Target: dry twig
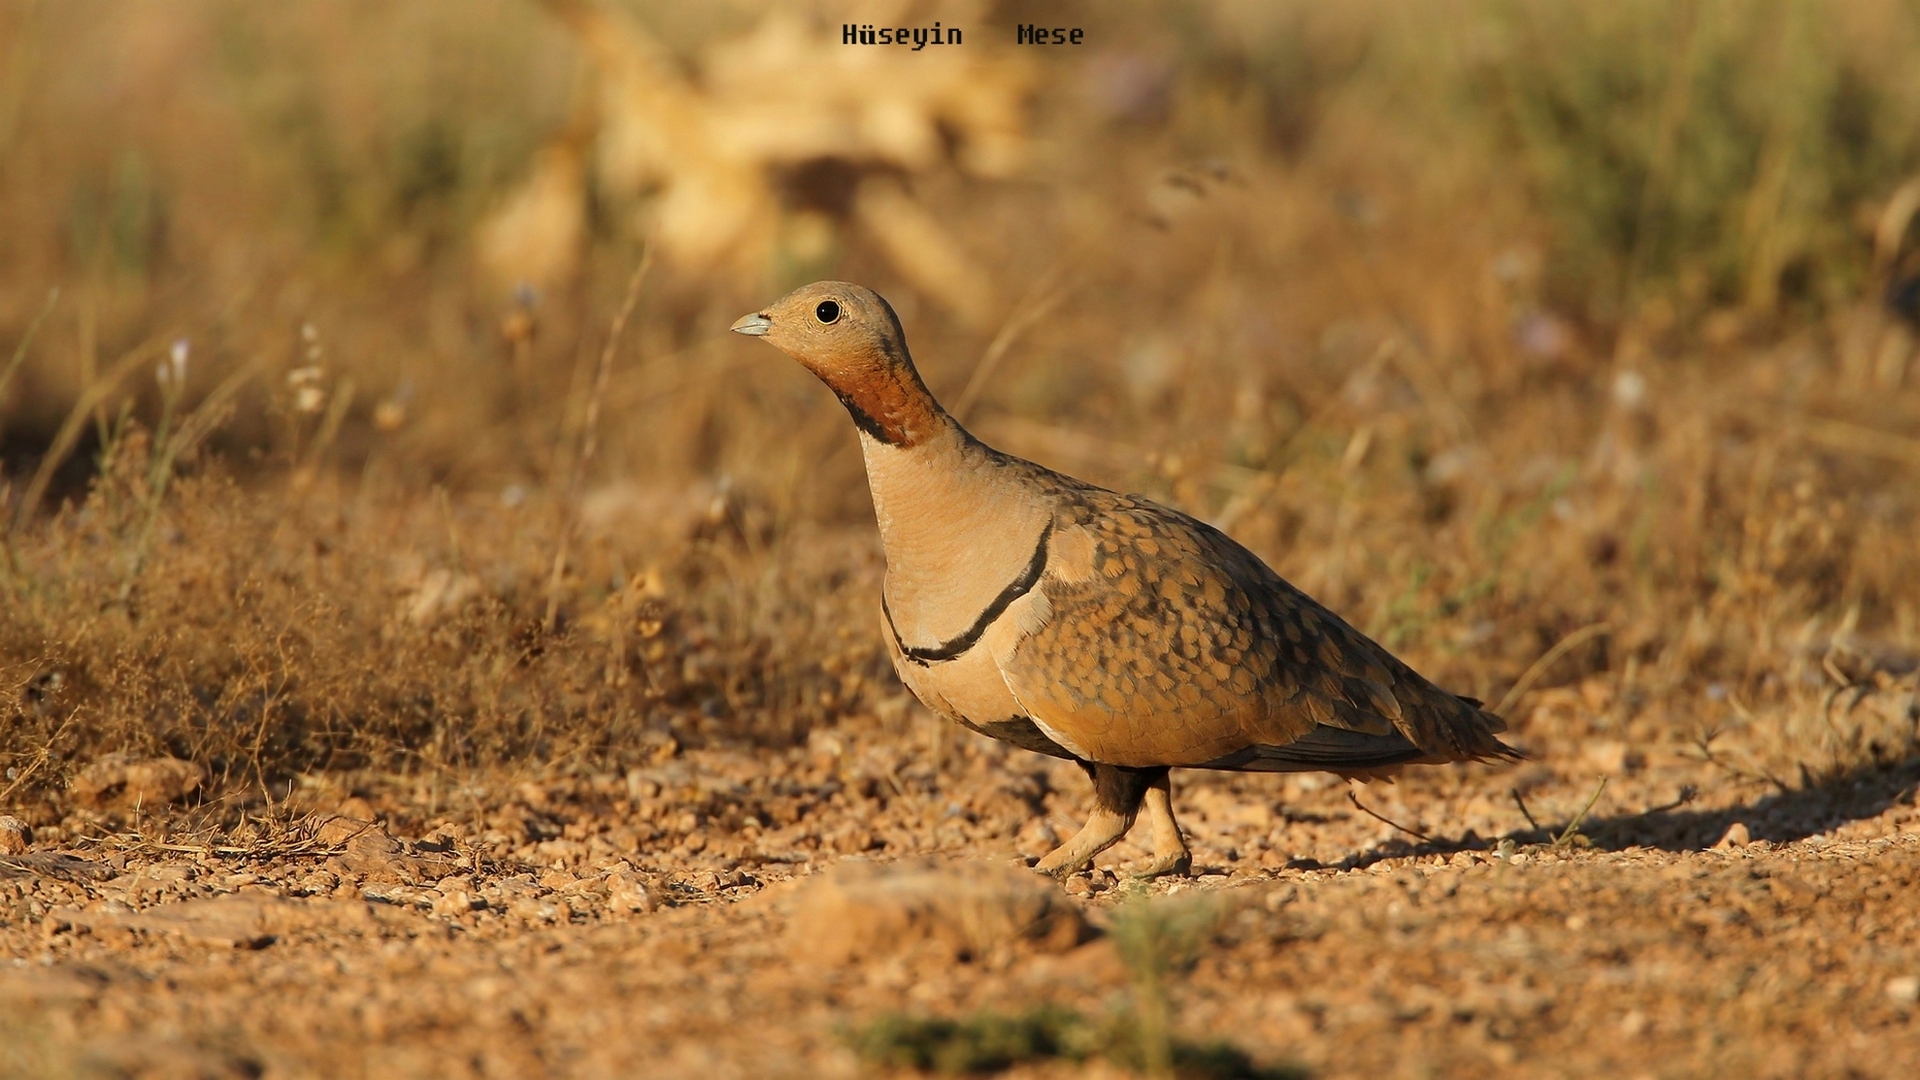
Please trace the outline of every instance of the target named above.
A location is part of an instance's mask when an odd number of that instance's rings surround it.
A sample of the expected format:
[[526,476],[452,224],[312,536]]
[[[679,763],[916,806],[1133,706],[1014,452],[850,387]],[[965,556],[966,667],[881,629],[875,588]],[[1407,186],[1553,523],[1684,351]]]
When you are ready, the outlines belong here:
[[1593,638],[1611,631],[1611,624],[1603,621],[1570,632],[1532,664],[1513,685],[1494,708],[1490,711],[1496,715],[1505,717],[1508,711],[1533,685],[1551,664],[1573,649]]
[[37,468],[15,509],[9,533],[17,533],[31,517],[52,481],[56,471],[76,445],[88,418],[115,390],[128,373],[145,364],[164,338],[156,337],[129,351],[80,394]]
[[597,430],[601,408],[619,341],[638,300],[642,283],[653,261],[655,246],[649,242],[629,282],[625,297],[610,327],[607,340],[600,356],[595,379],[583,420],[580,451],[576,458],[563,509],[564,517],[548,583],[548,599],[542,626],[544,631],[551,634],[557,622],[561,587],[572,537],[578,525],[578,506],[588,467],[597,449]]
[[6,388],[24,361],[29,347],[59,298],[60,292],[59,288],[53,288],[50,292],[41,310],[32,321],[16,348],[6,367],[0,370],[0,401],[4,400]]
[[1346,794],[1350,802],[1358,809],[1369,816],[1397,830],[1408,834],[1428,843],[1438,843],[1433,837],[1398,823],[1386,817],[1367,807],[1359,801],[1355,793],[1350,791]]
[[1580,824],[1584,821],[1595,805],[1608,784],[1608,778],[1603,776],[1595,790],[1581,810],[1571,819],[1558,837],[1552,841],[1553,848],[1561,848],[1571,844],[1577,835]]
[[1533,830],[1543,832],[1547,832],[1532,815],[1521,794],[1517,788],[1510,788],[1510,794],[1518,808]]

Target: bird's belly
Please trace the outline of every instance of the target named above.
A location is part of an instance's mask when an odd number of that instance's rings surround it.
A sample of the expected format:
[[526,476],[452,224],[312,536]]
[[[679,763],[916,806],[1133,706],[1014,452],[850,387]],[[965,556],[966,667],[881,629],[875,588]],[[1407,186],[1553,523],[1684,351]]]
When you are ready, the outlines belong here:
[[926,707],[975,731],[1030,751],[1070,759],[1074,755],[1044,734],[1012,694],[987,648],[976,648],[952,660],[926,665],[906,658],[891,646],[889,650],[896,670],[902,681]]
[[890,650],[897,673],[910,690],[929,708],[950,718],[974,725],[999,721],[1026,714],[1007,686],[998,668],[985,648],[976,648],[951,660],[926,665],[904,657],[895,650]]

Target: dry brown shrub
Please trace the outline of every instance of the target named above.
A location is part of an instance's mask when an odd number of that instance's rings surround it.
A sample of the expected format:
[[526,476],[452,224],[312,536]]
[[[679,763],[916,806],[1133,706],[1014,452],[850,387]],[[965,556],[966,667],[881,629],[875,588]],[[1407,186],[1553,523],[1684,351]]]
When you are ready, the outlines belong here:
[[[0,752],[17,770],[52,753],[33,784],[52,788],[70,768],[112,748],[205,762],[218,786],[268,787],[310,770],[375,768],[407,771],[588,757],[604,765],[639,759],[665,737],[690,747],[721,739],[786,744],[865,698],[878,647],[821,642],[813,622],[835,616],[812,599],[804,573],[848,574],[848,567],[792,566],[791,592],[756,596],[735,577],[739,537],[691,538],[631,583],[574,593],[557,632],[543,633],[544,553],[524,533],[551,538],[552,523],[485,505],[460,524],[460,548],[450,551],[440,512],[348,505],[324,494],[244,489],[216,465],[179,479],[162,513],[158,544],[123,601],[143,472],[120,461],[145,450],[144,439],[127,438],[85,500],[16,540],[6,615],[0,626],[8,722]],[[589,562],[577,571],[604,574],[608,567]]]

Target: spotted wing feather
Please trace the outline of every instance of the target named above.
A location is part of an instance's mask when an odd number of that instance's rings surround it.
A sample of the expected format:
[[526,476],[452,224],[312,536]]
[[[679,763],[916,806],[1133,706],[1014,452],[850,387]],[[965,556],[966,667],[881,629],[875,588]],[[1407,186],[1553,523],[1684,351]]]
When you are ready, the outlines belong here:
[[1407,763],[1518,756],[1493,736],[1505,727],[1498,718],[1438,688],[1287,582],[1231,538],[1197,520],[1143,499],[1064,483],[1057,493],[1059,529],[1080,530],[1090,551],[1083,567],[1052,566],[1039,583],[1048,603],[1047,618],[1000,663],[1009,687],[1041,727],[1090,760],[1130,766],[1172,765],[1263,770],[1311,768],[1339,771]]

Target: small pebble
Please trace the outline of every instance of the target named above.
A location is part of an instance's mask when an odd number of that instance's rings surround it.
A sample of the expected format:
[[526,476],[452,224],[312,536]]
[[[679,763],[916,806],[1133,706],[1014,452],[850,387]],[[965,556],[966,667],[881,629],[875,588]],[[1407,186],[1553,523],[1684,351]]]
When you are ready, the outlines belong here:
[[27,852],[32,842],[32,831],[21,819],[8,815],[0,815],[0,855],[21,855]]
[[1650,1021],[1646,1014],[1636,1008],[1623,1015],[1619,1023],[1619,1030],[1622,1035],[1628,1038],[1635,1038],[1645,1033],[1650,1026]]
[[1886,996],[1896,1005],[1910,1007],[1920,1003],[1920,976],[1902,976],[1888,980],[1884,989]]
[[646,886],[646,878],[633,870],[617,870],[607,874],[607,894],[609,906],[616,910],[645,913],[654,910],[655,902]]
[[515,917],[531,923],[548,923],[557,921],[563,918],[561,906],[550,900],[528,897],[523,897],[509,902],[508,911]]

